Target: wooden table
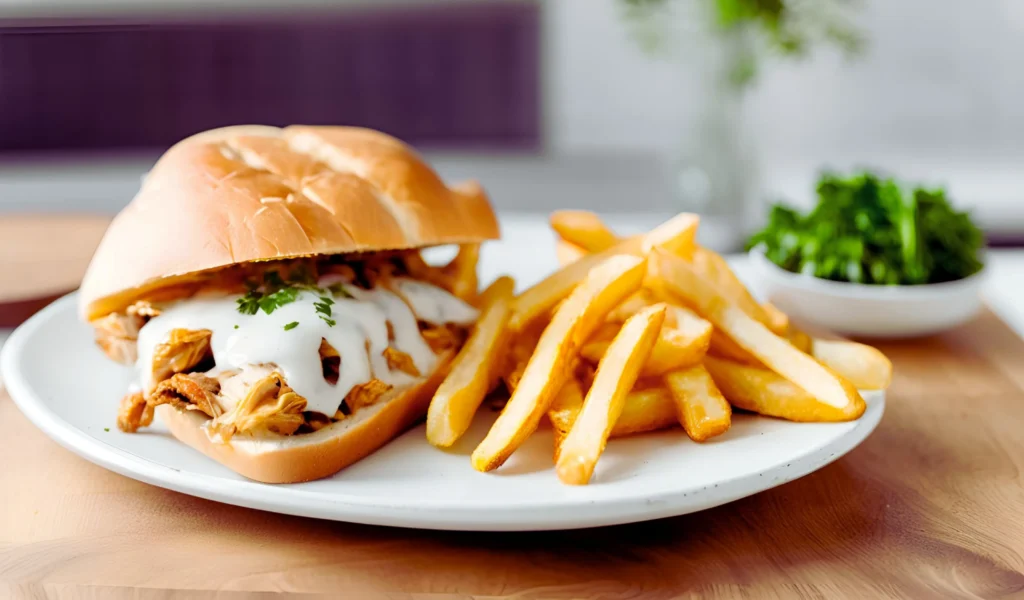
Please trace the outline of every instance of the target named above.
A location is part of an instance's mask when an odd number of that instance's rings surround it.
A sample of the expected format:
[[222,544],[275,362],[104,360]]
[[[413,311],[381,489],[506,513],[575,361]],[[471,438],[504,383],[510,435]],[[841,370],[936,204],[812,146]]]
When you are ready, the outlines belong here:
[[642,524],[581,531],[518,534],[450,533],[382,528],[290,517],[220,504],[149,486],[104,470],[62,449],[25,421],[9,398],[0,393],[0,454],[7,459],[0,471],[0,592],[95,597],[219,597],[218,592],[290,590],[325,596],[408,598],[443,597],[581,598],[760,597],[847,598],[1024,597],[1024,343],[991,313],[971,324],[942,336],[882,346],[897,368],[882,424],[867,441],[844,458],[814,474],[763,493],[702,513]]

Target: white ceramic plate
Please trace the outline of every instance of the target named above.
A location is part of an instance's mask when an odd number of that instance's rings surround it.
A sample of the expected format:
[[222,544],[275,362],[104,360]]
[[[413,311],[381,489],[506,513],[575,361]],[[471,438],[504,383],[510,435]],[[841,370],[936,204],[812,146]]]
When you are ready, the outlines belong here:
[[[120,433],[114,424],[118,401],[128,385],[129,371],[109,361],[93,345],[90,329],[76,319],[74,294],[54,303],[15,331],[0,356],[3,380],[15,402],[34,424],[68,449],[101,466],[151,484],[218,501],[276,512],[360,523],[453,530],[530,530],[579,528],[649,520],[702,510],[762,491],[815,471],[850,451],[876,427],[884,411],[884,396],[867,394],[868,409],[860,421],[837,424],[797,424],[746,415],[737,416],[729,433],[699,446],[677,430],[612,441],[600,461],[592,485],[570,488],[559,483],[552,469],[552,432],[542,429],[499,470],[490,474],[477,473],[470,467],[469,454],[496,415],[485,408],[464,440],[450,452],[437,451],[426,442],[422,426],[410,431],[370,457],[331,478],[302,484],[267,485],[251,482],[173,439],[161,425],[137,435]],[[523,274],[521,282],[534,281],[544,270]],[[508,254],[484,260],[492,268]]]

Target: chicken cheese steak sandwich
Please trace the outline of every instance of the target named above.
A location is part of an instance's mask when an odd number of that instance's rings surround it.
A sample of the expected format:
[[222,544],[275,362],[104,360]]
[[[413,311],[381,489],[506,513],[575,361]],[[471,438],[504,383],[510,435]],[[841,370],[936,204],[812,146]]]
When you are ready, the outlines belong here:
[[299,482],[328,476],[375,451],[425,415],[431,396],[478,315],[470,297],[456,297],[451,268],[425,264],[418,249],[459,243],[465,252],[500,233],[485,192],[474,183],[449,188],[406,144],[378,132],[356,128],[240,126],[205,132],[174,145],[148,173],[137,196],[111,223],[89,266],[80,293],[80,315],[94,327],[98,345],[111,359],[134,367],[138,378],[121,402],[117,423],[121,430],[133,433],[159,417],[176,438],[249,478],[264,482]]

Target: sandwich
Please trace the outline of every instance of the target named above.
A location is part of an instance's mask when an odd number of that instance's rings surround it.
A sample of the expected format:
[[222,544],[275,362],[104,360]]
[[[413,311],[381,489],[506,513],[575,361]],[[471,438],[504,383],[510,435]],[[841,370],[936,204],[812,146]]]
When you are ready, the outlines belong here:
[[[97,344],[109,358],[134,368],[136,374],[116,414],[119,429],[132,433],[159,419],[174,437],[247,478],[266,483],[300,482],[326,477],[371,454],[424,417],[432,395],[477,318],[474,264],[481,242],[499,238],[499,226],[484,190],[474,182],[448,187],[409,146],[383,133],[359,128],[238,126],[208,131],[179,142],[158,159],[131,203],[112,221],[89,266],[79,293],[79,315],[93,327]],[[423,259],[421,248],[458,245],[460,254],[449,265],[432,265]]]

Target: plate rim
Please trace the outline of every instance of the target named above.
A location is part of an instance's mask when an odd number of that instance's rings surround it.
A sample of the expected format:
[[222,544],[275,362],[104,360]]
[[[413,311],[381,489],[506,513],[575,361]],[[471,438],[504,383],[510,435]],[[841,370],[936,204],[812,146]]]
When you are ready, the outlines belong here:
[[278,513],[365,524],[439,530],[510,531],[565,530],[639,522],[700,511],[761,492],[817,471],[851,451],[872,433],[885,413],[885,393],[878,393],[865,414],[848,431],[786,464],[722,480],[712,486],[720,489],[704,502],[691,499],[707,489],[684,488],[598,500],[579,498],[540,501],[497,510],[485,504],[427,503],[417,506],[400,503],[379,503],[376,499],[356,496],[328,498],[323,493],[243,480],[236,480],[181,470],[143,458],[102,441],[64,419],[38,396],[18,365],[21,349],[48,320],[75,301],[76,291],[59,298],[16,329],[0,351],[0,376],[13,402],[31,423],[67,450],[99,466],[144,483],[209,500]]

